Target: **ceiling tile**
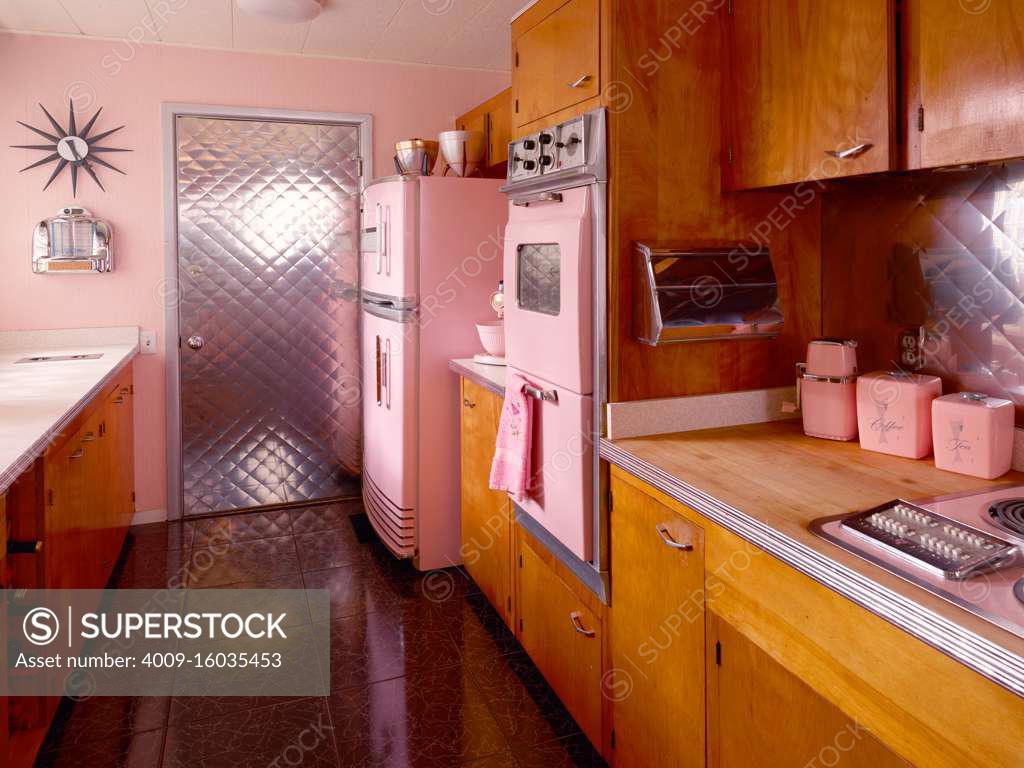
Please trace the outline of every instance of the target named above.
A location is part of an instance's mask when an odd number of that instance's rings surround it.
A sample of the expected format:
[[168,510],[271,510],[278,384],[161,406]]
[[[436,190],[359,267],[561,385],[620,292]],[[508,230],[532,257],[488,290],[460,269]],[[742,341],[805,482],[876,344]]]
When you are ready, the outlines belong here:
[[61,0],[61,4],[84,34],[92,36],[111,37],[124,37],[141,42],[158,40],[154,24],[145,0]]
[[511,65],[510,20],[522,8],[523,0],[492,0],[487,6],[453,33],[452,37],[433,54],[432,63],[459,66],[487,68],[508,71]]
[[489,0],[406,0],[371,51],[372,58],[433,63],[440,48],[444,47],[451,37],[476,15],[489,5]]
[[71,18],[57,0],[0,0],[0,28],[8,30],[76,34],[81,31],[75,25]]
[[[172,10],[156,18],[160,37],[162,41],[221,48],[232,48],[232,10],[233,0],[202,0],[184,3],[170,3]],[[148,0],[156,15],[161,5],[159,0]]]
[[310,26],[309,22],[294,24],[287,24],[270,21],[242,12],[233,2],[233,47],[238,50],[259,51],[300,52]]
[[323,13],[311,23],[309,34],[303,49],[303,53],[322,54],[358,58],[367,58],[373,46],[403,4],[403,0],[376,0],[370,3],[363,0],[335,0],[326,5]]

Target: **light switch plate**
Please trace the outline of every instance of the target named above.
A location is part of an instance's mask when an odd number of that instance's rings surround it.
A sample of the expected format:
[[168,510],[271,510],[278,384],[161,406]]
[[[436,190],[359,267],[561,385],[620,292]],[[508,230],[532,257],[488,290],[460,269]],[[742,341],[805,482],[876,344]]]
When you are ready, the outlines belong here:
[[155,331],[148,331],[144,330],[140,332],[140,346],[141,354],[146,355],[156,354],[157,350],[157,335]]

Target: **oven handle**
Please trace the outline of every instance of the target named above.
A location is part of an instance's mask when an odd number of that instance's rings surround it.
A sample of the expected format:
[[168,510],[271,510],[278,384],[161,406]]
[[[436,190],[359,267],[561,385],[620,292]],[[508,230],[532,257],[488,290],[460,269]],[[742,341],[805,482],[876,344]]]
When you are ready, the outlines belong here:
[[525,394],[537,400],[542,401],[557,403],[558,399],[557,390],[544,390],[532,385],[526,384],[523,390]]
[[532,205],[551,203],[561,203],[563,200],[563,195],[558,192],[542,192],[536,194],[512,199],[512,205],[520,207],[528,207]]

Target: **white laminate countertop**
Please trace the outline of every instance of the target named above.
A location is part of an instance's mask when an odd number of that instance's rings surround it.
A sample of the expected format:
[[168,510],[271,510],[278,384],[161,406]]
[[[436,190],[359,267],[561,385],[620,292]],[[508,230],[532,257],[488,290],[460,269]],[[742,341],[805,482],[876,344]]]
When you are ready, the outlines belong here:
[[[4,492],[43,452],[48,444],[139,351],[139,327],[124,327],[43,331],[0,331],[0,493]],[[67,355],[74,354],[101,354],[99,359],[16,363],[26,357]]]
[[481,364],[476,362],[471,358],[455,359],[449,361],[449,368],[459,374],[473,381],[500,396],[504,397],[507,367]]

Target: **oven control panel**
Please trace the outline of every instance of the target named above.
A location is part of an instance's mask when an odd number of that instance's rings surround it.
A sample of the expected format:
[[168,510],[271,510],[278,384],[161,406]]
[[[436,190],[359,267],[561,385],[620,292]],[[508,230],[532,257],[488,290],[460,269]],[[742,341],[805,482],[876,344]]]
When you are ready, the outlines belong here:
[[899,555],[904,559],[950,579],[959,580],[1011,564],[1018,556],[1017,547],[1012,543],[902,500],[896,500],[843,519],[841,525],[862,538]]
[[[597,152],[603,139],[604,125],[603,110],[597,110],[571,119],[554,126],[522,137],[510,143],[507,171],[507,184],[532,180],[560,172],[584,170],[597,163]],[[595,175],[602,175],[604,169],[595,169]]]

